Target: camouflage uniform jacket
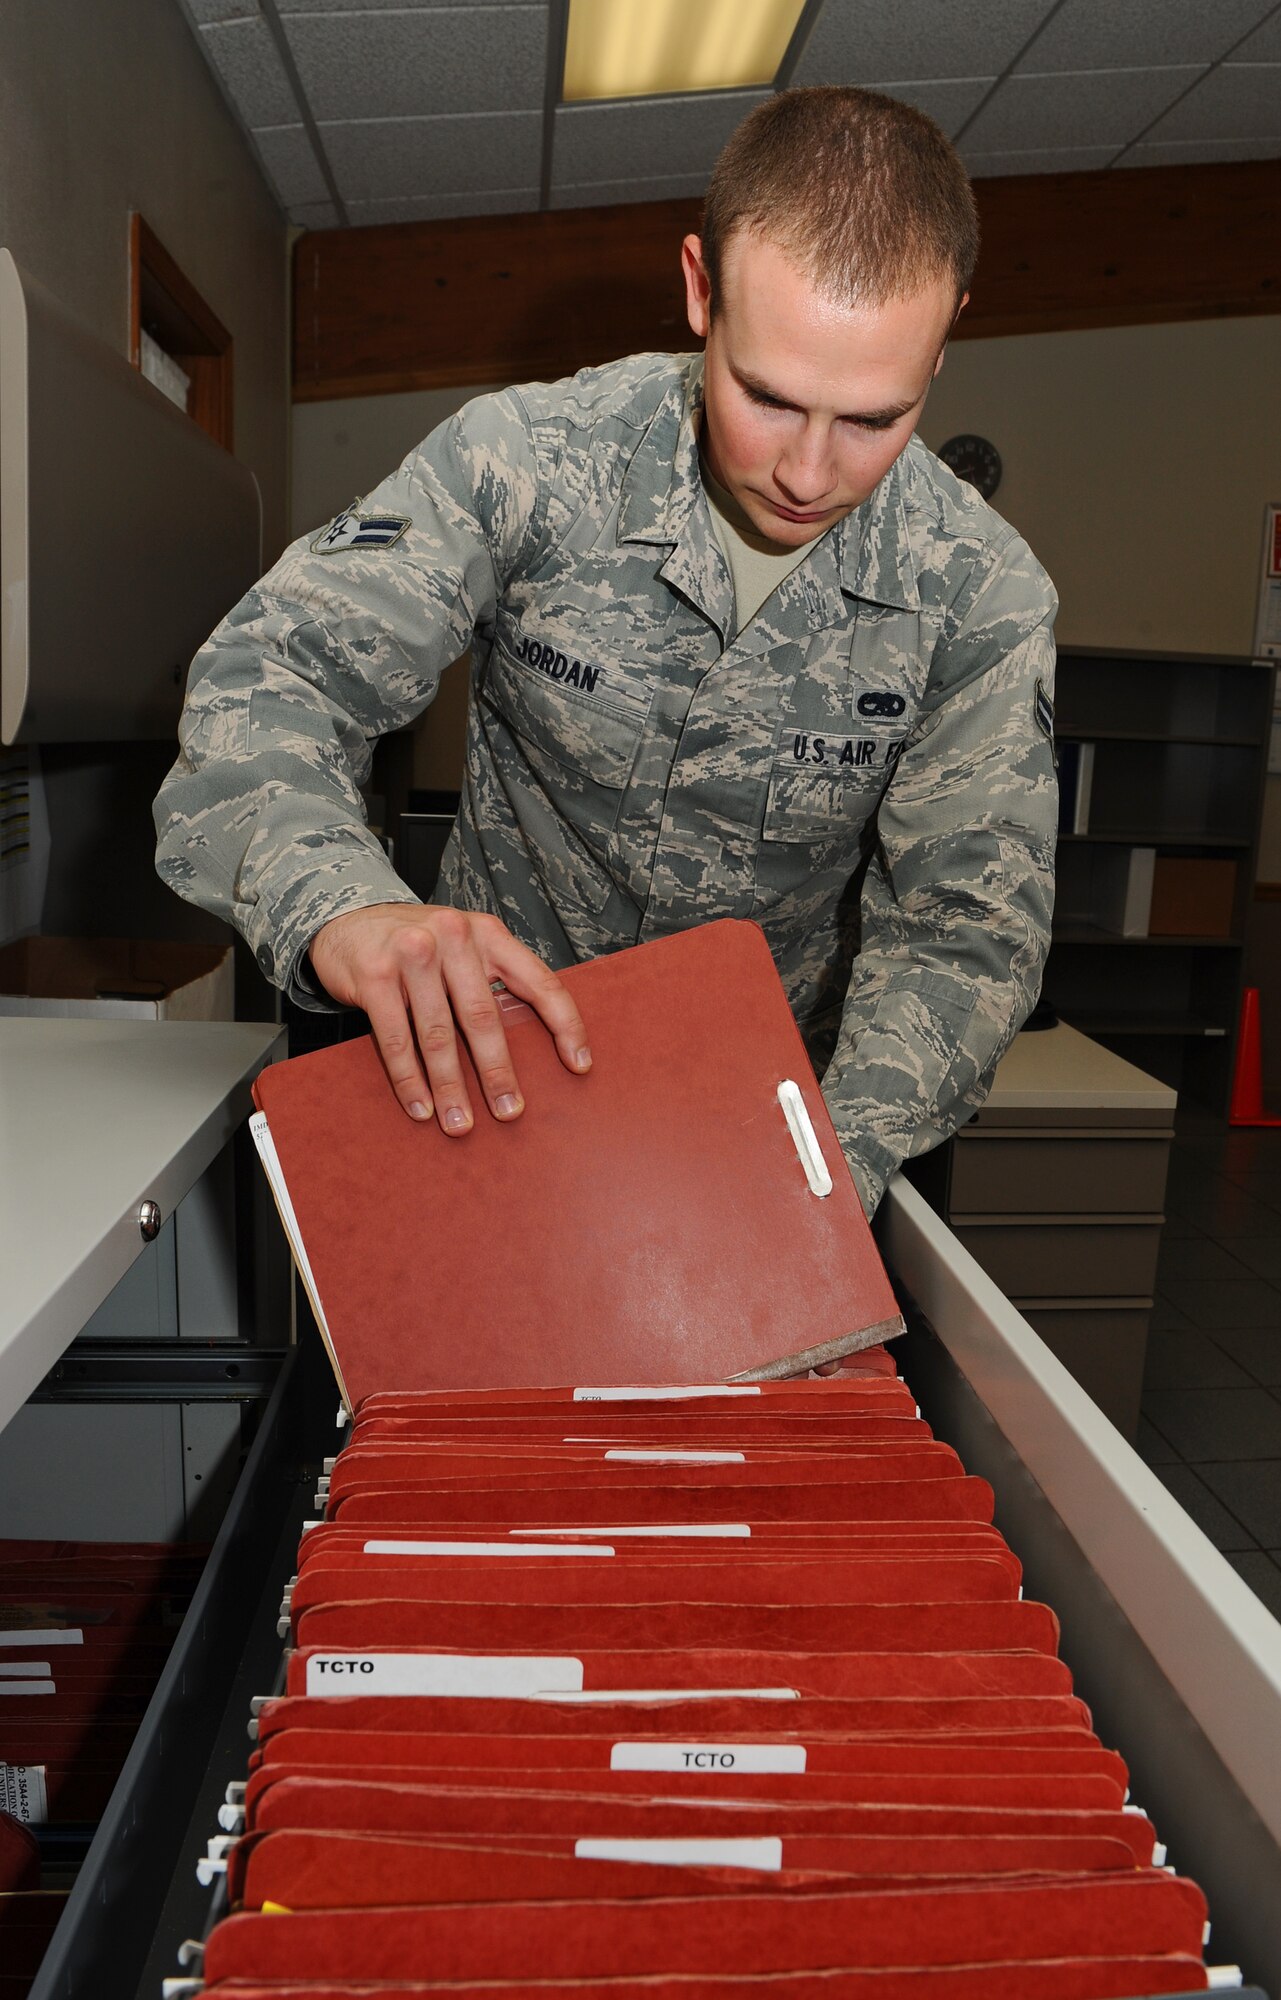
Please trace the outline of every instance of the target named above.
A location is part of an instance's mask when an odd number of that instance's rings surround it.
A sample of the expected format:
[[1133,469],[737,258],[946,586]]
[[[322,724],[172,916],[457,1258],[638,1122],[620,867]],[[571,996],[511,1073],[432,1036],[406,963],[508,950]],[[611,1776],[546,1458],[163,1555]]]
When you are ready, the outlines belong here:
[[702,359],[653,355],[476,400],[431,435],[361,506],[295,544],[213,635],[194,663],[181,730],[181,754],[157,801],[160,874],[178,892],[240,925],[266,974],[305,1003],[324,1005],[304,957],[323,922],[365,904],[414,900],[367,829],[357,788],[368,774],[372,739],[412,723],[432,699],[441,670],[470,646],[472,687],[462,808],[445,860],[439,900],[493,913],[555,968],[724,915],[756,919],[766,932],[867,1209],[903,1158],[930,1148],[974,1108],[1038,989],[1050,918],[1056,797],[1050,729],[1054,590],[1023,541],[914,439],[865,504],[829,531],[735,637],[732,586],[700,484],[695,427]]

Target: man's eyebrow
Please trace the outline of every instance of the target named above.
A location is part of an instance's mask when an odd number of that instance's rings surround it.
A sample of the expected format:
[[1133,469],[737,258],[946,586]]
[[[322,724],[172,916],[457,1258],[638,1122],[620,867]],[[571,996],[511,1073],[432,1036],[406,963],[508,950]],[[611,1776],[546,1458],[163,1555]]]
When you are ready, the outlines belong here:
[[[912,397],[890,406],[866,411],[840,413],[840,420],[868,424],[888,424],[907,414],[920,401],[920,397]],[[754,375],[731,364],[731,371],[740,384],[750,392],[786,409],[797,409],[801,408]]]

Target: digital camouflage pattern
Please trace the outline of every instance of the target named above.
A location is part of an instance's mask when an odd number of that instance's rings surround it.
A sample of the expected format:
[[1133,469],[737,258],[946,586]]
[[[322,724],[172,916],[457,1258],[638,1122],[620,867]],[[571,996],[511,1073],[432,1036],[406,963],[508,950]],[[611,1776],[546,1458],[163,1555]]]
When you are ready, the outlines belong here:
[[1051,913],[1057,790],[1045,710],[1052,685],[1054,591],[1024,542],[914,439],[866,503],[829,531],[735,638],[733,589],[700,482],[696,434],[702,359],[653,355],[476,400],[434,433],[364,503],[293,546],[217,630],[195,661],[180,731],[182,752],[157,801],[160,874],[180,894],[240,925],[265,972],[305,1004],[324,1005],[303,955],[325,921],[368,903],[415,900],[366,827],[359,793],[375,738],[420,716],[444,668],[471,646],[472,691],[462,809],[444,862],[440,900],[494,914],[555,968],[718,917],[754,918],[765,930],[868,1211],[899,1162],[934,1145],[975,1107],[1038,989]]

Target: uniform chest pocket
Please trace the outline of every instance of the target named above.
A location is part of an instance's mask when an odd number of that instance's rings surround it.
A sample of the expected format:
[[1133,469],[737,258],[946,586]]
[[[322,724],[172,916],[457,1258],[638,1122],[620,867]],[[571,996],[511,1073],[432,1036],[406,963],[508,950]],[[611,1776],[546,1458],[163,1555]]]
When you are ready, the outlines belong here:
[[894,769],[891,744],[877,739],[798,734],[786,737],[769,782],[762,832],[764,840],[778,842],[837,843],[856,834],[874,810]]
[[521,744],[534,768],[554,777],[557,772],[569,772],[612,791],[625,788],[644,729],[650,702],[648,689],[626,685],[622,668],[588,664],[550,644],[526,640],[523,658],[498,643],[491,657],[481,697],[496,712]]

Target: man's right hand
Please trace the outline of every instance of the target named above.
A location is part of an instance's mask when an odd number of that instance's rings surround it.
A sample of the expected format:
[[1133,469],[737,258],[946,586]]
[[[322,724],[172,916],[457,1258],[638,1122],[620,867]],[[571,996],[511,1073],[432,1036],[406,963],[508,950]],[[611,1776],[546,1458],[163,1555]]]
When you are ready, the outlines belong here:
[[558,977],[493,916],[430,905],[380,904],[349,912],[324,925],[310,944],[310,959],[316,975],[333,1000],[364,1010],[394,1092],[406,1113],[421,1120],[437,1115],[446,1134],[463,1137],[475,1121],[460,1063],[457,1034],[464,1036],[490,1112],[501,1121],[518,1117],[525,1106],[491,984],[496,979],[533,1008],[553,1036],[563,1065],[578,1074],[592,1066],[586,1032],[576,1005]]

